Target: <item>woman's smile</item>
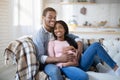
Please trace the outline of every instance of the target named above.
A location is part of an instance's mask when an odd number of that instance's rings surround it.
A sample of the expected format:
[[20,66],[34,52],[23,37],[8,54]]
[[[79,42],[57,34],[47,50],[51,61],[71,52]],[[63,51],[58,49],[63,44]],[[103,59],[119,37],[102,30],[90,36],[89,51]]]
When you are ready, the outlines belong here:
[[61,24],[57,23],[59,24],[56,24],[54,31],[55,34],[58,40],[59,38],[60,40],[64,39],[64,36],[65,32],[64,28]]
[[56,32],[56,36],[59,37],[60,36],[65,36],[61,34],[63,33],[60,32]]

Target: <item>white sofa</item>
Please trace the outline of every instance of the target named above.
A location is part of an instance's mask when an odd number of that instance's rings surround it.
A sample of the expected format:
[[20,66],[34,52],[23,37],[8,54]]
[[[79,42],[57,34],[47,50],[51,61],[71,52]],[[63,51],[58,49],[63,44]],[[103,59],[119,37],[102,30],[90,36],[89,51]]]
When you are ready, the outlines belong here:
[[[85,44],[89,44],[87,42],[91,43],[90,44],[94,42],[99,41],[103,43],[104,47],[108,53],[112,58],[114,60],[118,63],[119,67],[120,65],[120,40],[118,39],[105,40],[101,39],[100,40],[96,39],[89,39],[91,40],[87,39],[83,39]],[[88,73],[89,77],[90,80],[120,80],[120,77],[114,76],[116,75],[111,75],[107,73],[101,73],[90,71],[86,72]],[[41,73],[40,71],[40,75],[38,76],[40,76],[40,80],[46,80],[46,76],[43,72]],[[14,74],[12,74],[9,78],[9,80],[15,80],[13,78],[15,77],[12,77],[16,75]],[[7,80],[8,80],[7,77],[3,77],[3,78],[0,78],[0,79]],[[8,69],[5,69],[3,73],[4,75],[4,72],[8,71]],[[110,69],[106,64],[105,66],[109,69]],[[9,68],[11,71],[13,68],[12,69]],[[8,76],[10,75],[9,73]],[[2,77],[2,73],[1,76]]]
[[[114,61],[117,62],[117,63],[120,67],[120,38],[115,38],[117,39],[111,39],[107,40],[109,39],[103,39],[105,40],[102,39],[103,46],[106,50],[110,56],[111,56]],[[112,75],[108,73],[100,73],[88,71],[87,74],[88,72],[90,80],[120,80],[120,75],[119,77],[114,75]],[[91,41],[91,43],[95,41],[99,41],[100,40],[92,39],[91,39],[90,43]],[[105,68],[106,66],[109,70],[111,68],[107,66],[109,65],[105,64]]]
[[105,73],[101,73],[91,72],[87,72],[89,76],[89,80],[120,80],[120,77],[112,75]]
[[[119,41],[120,38],[115,39],[111,39],[111,40],[100,38],[102,39],[82,39],[85,46],[89,45],[87,44],[92,44],[94,42],[100,42],[103,44],[104,50],[105,48],[108,53],[112,58],[116,63],[117,61],[117,63],[120,67],[120,39]],[[118,76],[107,73],[99,72],[87,71],[89,72],[87,72],[89,76],[89,80],[120,80],[120,76],[119,78]],[[41,80],[45,79],[46,77],[47,76],[43,73],[41,73],[40,76],[41,78],[42,76]],[[107,64],[103,65],[109,70],[111,69]],[[65,79],[68,80],[70,79]]]

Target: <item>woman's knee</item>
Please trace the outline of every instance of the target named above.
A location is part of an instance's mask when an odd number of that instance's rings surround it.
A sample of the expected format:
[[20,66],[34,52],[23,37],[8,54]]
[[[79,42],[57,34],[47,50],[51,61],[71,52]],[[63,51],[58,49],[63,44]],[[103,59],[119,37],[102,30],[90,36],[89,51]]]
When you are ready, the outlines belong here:
[[89,77],[87,73],[82,73],[84,74],[80,74],[74,75],[74,78],[73,76],[71,80],[89,80]]
[[79,68],[75,67],[65,67],[67,68],[62,68],[63,73],[69,78],[71,79],[69,80],[89,80],[88,75],[87,73]]
[[82,77],[84,78],[81,80],[89,80],[89,77],[87,73],[85,75],[84,73]]
[[93,42],[95,43],[91,44],[92,47],[96,47],[101,46],[101,43],[97,42]]
[[84,74],[79,74],[78,79],[75,80],[89,80],[89,77],[87,73],[82,73]]

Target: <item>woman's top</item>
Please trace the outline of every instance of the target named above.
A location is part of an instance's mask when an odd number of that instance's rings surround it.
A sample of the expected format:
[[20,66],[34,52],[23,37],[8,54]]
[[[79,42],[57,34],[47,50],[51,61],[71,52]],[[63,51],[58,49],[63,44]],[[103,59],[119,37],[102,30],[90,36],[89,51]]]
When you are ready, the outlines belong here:
[[[63,41],[55,40],[54,41],[50,41],[48,45],[48,52],[49,56],[54,57],[59,57],[63,54],[62,51],[63,53],[63,48],[70,46],[67,41]],[[61,67],[64,66],[62,65],[66,63],[58,63],[57,62],[57,66]],[[76,55],[76,53],[71,51],[70,49],[68,52],[68,54],[72,54]]]

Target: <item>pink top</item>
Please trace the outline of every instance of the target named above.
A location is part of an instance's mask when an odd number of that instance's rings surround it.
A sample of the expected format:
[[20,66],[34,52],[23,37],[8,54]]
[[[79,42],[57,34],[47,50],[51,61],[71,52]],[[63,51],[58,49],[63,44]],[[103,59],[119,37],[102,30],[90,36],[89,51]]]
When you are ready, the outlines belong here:
[[[62,54],[63,48],[70,46],[67,41],[63,41],[53,40],[55,41],[50,41],[48,45],[48,52],[49,56],[54,57],[60,57],[63,53]],[[58,63],[57,66],[62,67],[62,63]],[[75,53],[69,50],[68,52],[71,54],[72,52],[72,54]]]

